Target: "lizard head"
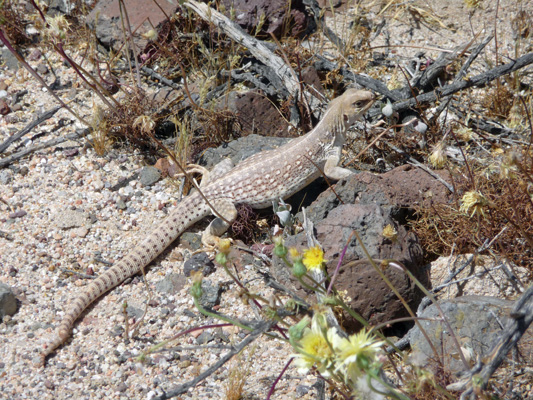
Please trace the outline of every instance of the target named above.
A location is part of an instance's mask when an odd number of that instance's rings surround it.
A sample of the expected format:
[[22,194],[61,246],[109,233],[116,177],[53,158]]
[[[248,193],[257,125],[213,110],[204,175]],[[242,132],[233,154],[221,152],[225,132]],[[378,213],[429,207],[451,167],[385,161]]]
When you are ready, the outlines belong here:
[[338,102],[345,126],[348,127],[353,124],[356,120],[360,119],[363,115],[372,105],[377,97],[372,92],[363,90],[352,89],[348,89],[344,94],[337,98]]

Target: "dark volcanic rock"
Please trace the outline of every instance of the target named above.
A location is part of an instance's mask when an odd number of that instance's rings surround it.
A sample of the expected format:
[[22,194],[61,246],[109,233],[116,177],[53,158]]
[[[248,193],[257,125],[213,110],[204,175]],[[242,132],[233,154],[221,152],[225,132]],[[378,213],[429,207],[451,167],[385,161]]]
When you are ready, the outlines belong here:
[[[372,258],[384,260],[391,259],[398,261],[411,271],[425,286],[429,287],[428,267],[423,264],[423,253],[418,238],[404,226],[408,217],[412,215],[414,206],[421,205],[430,197],[445,202],[448,198],[447,189],[439,182],[422,170],[409,166],[403,166],[381,175],[377,175],[365,172],[353,175],[333,186],[335,193],[330,189],[321,194],[307,209],[307,217],[315,223],[316,236],[325,251],[328,273],[333,274],[342,250],[354,230],[358,232],[364,245]],[[405,308],[379,275],[369,263],[347,268],[342,267],[335,281],[337,289],[346,291],[350,306],[371,323],[377,324],[408,315]],[[422,297],[422,293],[401,270],[388,267],[384,273],[410,305],[415,308]],[[352,261],[367,259],[361,246],[354,238],[350,243],[343,261],[343,266]],[[288,239],[287,244],[302,249],[307,246],[304,234]],[[383,229],[390,224],[398,234],[394,241],[383,236]],[[288,275],[284,267],[280,266],[275,273],[281,279],[287,283]],[[344,325],[350,329],[356,329],[361,326],[354,320],[347,318]]]
[[225,8],[227,17],[233,12],[236,21],[242,28],[255,36],[257,28],[262,21],[263,25],[258,33],[259,37],[268,37],[272,34],[279,38],[282,36],[300,36],[315,25],[313,19],[308,14],[303,4],[303,0],[296,0],[289,2],[282,0],[222,0],[221,3]]
[[226,107],[235,114],[241,127],[242,132],[242,136],[258,133],[264,136],[287,136],[289,123],[281,116],[279,111],[268,98],[263,95],[253,91],[242,93],[233,91],[219,100],[219,107]]
[[[315,223],[316,237],[324,249],[328,275],[333,276],[343,248],[354,230],[358,232],[365,247],[373,259],[393,259],[402,263],[423,283],[427,286],[429,281],[427,270],[423,263],[423,251],[416,236],[394,220],[391,215],[391,210],[374,204],[347,204],[338,206],[331,210],[326,218]],[[335,287],[341,291],[346,291],[349,306],[372,324],[378,324],[408,315],[401,302],[383,280],[378,272],[367,262],[353,267],[344,267],[348,262],[367,259],[359,242],[353,238],[348,247],[341,267],[335,281]],[[383,272],[402,296],[413,308],[421,300],[422,294],[408,276],[398,269],[388,267]],[[308,247],[303,233],[287,241],[287,245],[302,249]],[[360,323],[345,314],[344,326],[351,331],[361,328]],[[397,237],[394,241],[386,238],[381,234],[387,225],[393,226],[397,232]]]

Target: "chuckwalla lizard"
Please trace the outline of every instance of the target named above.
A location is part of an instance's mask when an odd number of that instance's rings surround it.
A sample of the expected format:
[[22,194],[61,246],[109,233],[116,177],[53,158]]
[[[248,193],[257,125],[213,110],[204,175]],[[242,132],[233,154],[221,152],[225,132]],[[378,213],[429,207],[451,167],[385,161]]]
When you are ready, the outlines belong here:
[[[338,166],[347,129],[367,111],[375,100],[375,96],[369,91],[348,89],[344,94],[332,100],[323,117],[316,127],[305,135],[294,139],[277,149],[258,153],[246,159],[234,167],[230,162],[224,161],[217,165],[208,175],[203,177],[200,187],[202,192],[212,206],[226,221],[218,217],[210,223],[203,235],[203,243],[213,243],[215,237],[222,235],[237,216],[236,204],[245,203],[256,209],[270,207],[273,201],[287,198],[309,184],[321,175],[320,168],[327,177],[336,180],[346,177],[353,172]],[[85,308],[102,295],[139,271],[153,260],[185,230],[196,222],[213,213],[206,201],[198,192],[194,192],[183,200],[158,227],[147,236],[121,260],[90,283],[69,303],[65,314],[55,334],[42,351],[40,361],[43,366],[46,357],[67,340],[74,324]]]

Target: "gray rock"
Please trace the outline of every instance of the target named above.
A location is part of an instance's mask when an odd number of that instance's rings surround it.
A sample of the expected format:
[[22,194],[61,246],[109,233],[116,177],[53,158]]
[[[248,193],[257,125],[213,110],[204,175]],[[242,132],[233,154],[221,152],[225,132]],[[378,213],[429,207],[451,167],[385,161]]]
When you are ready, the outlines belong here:
[[190,250],[195,251],[200,249],[203,248],[203,244],[201,242],[201,235],[195,233],[189,232],[184,232],[180,237],[180,243],[186,248]]
[[0,184],[6,185],[10,183],[12,180],[12,176],[13,174],[11,170],[6,169],[2,169],[1,171],[0,169]]
[[25,210],[23,210],[21,209],[9,214],[8,217],[12,219],[21,218],[28,214],[27,213]]
[[53,221],[57,228],[63,229],[67,229],[87,226],[92,224],[88,214],[84,212],[77,210],[66,209],[61,211],[54,215]]
[[276,137],[265,137],[255,134],[242,137],[227,144],[214,149],[208,149],[205,151],[200,159],[200,163],[210,169],[225,158],[229,157],[235,165],[247,158],[261,151],[274,149],[279,147],[288,142],[291,139]]
[[141,184],[145,187],[150,186],[157,182],[161,177],[161,172],[156,168],[151,166],[147,166],[143,168],[142,169],[139,174],[139,180]]
[[214,338],[212,334],[208,330],[204,330],[196,339],[196,343],[199,345],[204,345],[212,341],[213,341]]
[[18,70],[18,69],[20,65],[18,61],[14,55],[6,48],[3,48],[0,52],[0,60],[2,60],[6,67],[11,70],[14,71]]
[[[442,301],[439,304],[459,343],[463,349],[463,354],[471,352],[470,361],[471,366],[481,356],[481,360],[488,355],[497,341],[502,331],[501,323],[505,327],[509,319],[508,315],[514,304],[513,302],[496,298],[483,296],[464,296]],[[447,326],[442,320],[436,306],[432,304],[425,309],[420,315],[420,323],[432,341],[440,359],[446,367],[453,372],[458,372],[465,369],[460,357],[459,350],[454,342]],[[417,362],[421,365],[427,364],[430,358],[435,359],[436,357],[427,341],[417,326],[409,330],[409,337]],[[531,331],[526,331],[519,344],[520,355],[531,354],[531,342],[533,338]],[[530,348],[520,347],[526,345]]]
[[47,73],[48,73],[48,66],[44,63],[39,63],[36,68],[36,70],[39,74],[43,75]]
[[202,295],[199,301],[202,306],[207,309],[211,309],[215,306],[220,303],[220,297],[222,289],[219,283],[213,283],[209,280],[205,279],[202,282]]
[[203,276],[207,276],[215,272],[216,268],[213,262],[209,258],[205,252],[195,254],[189,259],[184,263],[184,276],[189,277],[193,271],[202,271]]
[[4,283],[0,283],[0,318],[3,318],[8,315],[10,316],[14,315],[17,310],[17,302],[14,294],[10,287]]
[[[76,9],[77,1],[67,0],[51,0],[48,7],[48,13],[52,15],[60,14],[64,14],[69,15]],[[85,3],[89,3],[86,0]]]
[[186,283],[186,279],[184,275],[180,274],[171,273],[161,280],[157,282],[155,287],[158,292],[164,293],[172,295],[176,294],[183,289]]
[[130,305],[129,304],[126,308],[126,311],[129,317],[134,317],[137,319],[141,318],[144,313],[144,310]]

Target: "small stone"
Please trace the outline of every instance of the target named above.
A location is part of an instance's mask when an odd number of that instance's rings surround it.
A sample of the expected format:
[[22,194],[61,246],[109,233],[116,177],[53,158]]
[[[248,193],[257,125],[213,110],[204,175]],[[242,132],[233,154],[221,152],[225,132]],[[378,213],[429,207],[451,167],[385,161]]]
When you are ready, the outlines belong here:
[[296,392],[299,397],[305,396],[309,391],[311,388],[308,386],[302,385],[298,385],[296,388]]
[[124,201],[125,200],[119,199],[116,203],[117,208],[121,210],[125,210],[127,207]]
[[44,381],[44,385],[47,389],[52,390],[56,387],[55,386],[53,382],[47,379]]
[[116,391],[121,392],[125,392],[128,388],[128,386],[123,382],[119,384],[116,387]]
[[4,80],[0,80],[0,91],[6,91],[8,87],[7,83]]
[[157,182],[161,177],[161,172],[156,168],[151,166],[147,166],[142,169],[139,174],[139,178],[141,185],[145,187],[150,186]]
[[2,99],[7,97],[8,93],[6,90],[0,90],[0,98],[2,98]]
[[85,227],[81,227],[75,230],[75,232],[76,236],[82,238],[86,237],[89,231],[90,230]]
[[77,94],[77,89],[73,87],[67,92],[67,97],[71,99],[75,98]]
[[37,49],[36,49],[32,51],[28,57],[28,60],[31,61],[37,61],[42,57],[42,53],[41,50]]
[[5,100],[1,99],[0,100],[0,114],[2,115],[6,115],[10,113],[11,111],[10,107],[8,105]]
[[88,215],[83,212],[75,210],[70,210],[66,209],[59,212],[53,216],[53,221],[57,228],[64,229],[68,229],[78,227],[84,227],[89,221]]
[[156,283],[156,290],[159,292],[173,295],[176,294],[184,288],[186,283],[186,279],[184,275],[172,273]]
[[8,217],[13,219],[18,218],[25,217],[23,216],[27,215],[27,212],[21,209],[22,210],[18,210],[10,214],[9,215]]
[[17,304],[15,296],[13,292],[9,286],[0,282],[0,320],[6,316],[10,315],[14,315],[17,310]]
[[204,279],[201,286],[202,290],[202,295],[200,298],[200,303],[204,308],[211,309],[220,303],[220,297],[222,289],[219,283],[212,283],[210,280]]
[[6,185],[10,183],[12,180],[12,171],[5,169],[1,170],[0,171],[0,184]]
[[22,105],[20,104],[15,104],[14,106],[13,104],[12,111],[15,112],[22,110]]
[[76,148],[72,148],[74,149],[68,149],[64,151],[63,150],[63,154],[67,157],[72,157],[78,154],[79,152],[80,151]]
[[39,63],[36,69],[39,74],[44,74],[48,73],[48,66],[44,63]]
[[128,306],[126,309],[128,316],[137,318],[137,319],[141,318],[144,313],[144,312],[142,309],[131,306]]
[[216,268],[213,262],[209,258],[205,252],[204,252],[193,255],[189,260],[187,260],[184,265],[184,275],[189,277],[193,271],[201,271],[204,276],[207,276],[215,272]]

